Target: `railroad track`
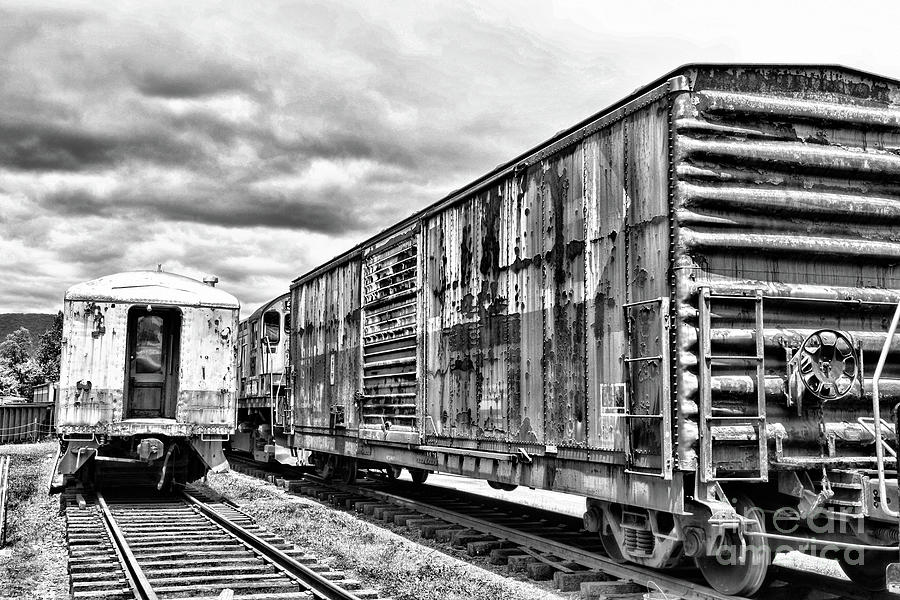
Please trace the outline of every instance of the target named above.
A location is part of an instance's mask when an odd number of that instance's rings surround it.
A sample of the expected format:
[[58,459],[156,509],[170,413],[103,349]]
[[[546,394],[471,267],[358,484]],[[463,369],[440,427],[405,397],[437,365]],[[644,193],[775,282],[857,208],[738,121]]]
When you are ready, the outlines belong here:
[[[616,563],[604,555],[598,539],[583,532],[581,519],[514,503],[436,486],[418,485],[404,481],[375,480],[350,484],[323,480],[304,469],[274,464],[263,464],[238,456],[228,456],[233,468],[279,485],[291,492],[307,495],[340,507],[358,511],[382,521],[418,530],[423,537],[446,543],[473,556],[487,555],[493,564],[506,564],[511,571],[522,572],[537,580],[552,580],[561,591],[577,591],[583,582],[596,591],[608,588],[611,594],[638,593],[658,588],[670,597],[692,600],[736,600],[735,596],[725,596],[707,586],[693,568],[661,572],[636,565]],[[776,566],[773,570],[775,582],[764,594],[764,598],[874,600],[897,600],[898,596],[885,593],[873,594],[860,589],[849,581]]]
[[196,490],[186,490],[181,494],[169,496],[146,494],[105,496],[101,493],[82,496],[69,491],[63,498],[66,512],[72,599],[149,600],[175,598],[217,600],[228,598],[247,600],[350,600],[379,598],[377,591],[368,589],[262,528],[235,506],[222,499],[211,498]]

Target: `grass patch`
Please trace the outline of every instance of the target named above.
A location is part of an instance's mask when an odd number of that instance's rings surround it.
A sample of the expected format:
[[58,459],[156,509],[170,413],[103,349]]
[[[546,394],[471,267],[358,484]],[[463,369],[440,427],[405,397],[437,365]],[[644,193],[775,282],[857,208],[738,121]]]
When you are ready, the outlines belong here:
[[324,506],[310,499],[289,495],[279,489],[242,475],[229,472],[209,475],[209,486],[239,503],[261,525],[317,556],[333,568],[347,571],[366,585],[379,588],[384,595],[400,600],[495,600],[499,598],[514,598],[528,600],[567,598],[570,594],[556,594],[535,585],[513,580],[452,557],[437,549],[421,545],[347,513]]
[[6,547],[0,550],[0,599],[58,599],[68,598],[69,586],[67,565],[68,557],[65,541],[65,519],[59,513],[59,496],[49,496],[47,486],[57,446],[56,442],[43,442],[35,444],[0,445],[0,455],[11,455]]

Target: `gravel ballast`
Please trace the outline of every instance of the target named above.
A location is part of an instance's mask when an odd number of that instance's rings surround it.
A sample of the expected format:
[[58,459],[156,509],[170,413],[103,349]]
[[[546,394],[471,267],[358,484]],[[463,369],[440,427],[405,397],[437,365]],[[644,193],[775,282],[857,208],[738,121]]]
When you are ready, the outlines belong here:
[[68,598],[69,587],[67,565],[68,556],[65,541],[65,518],[59,514],[59,496],[49,496],[47,487],[50,473],[54,466],[56,442],[45,442],[36,444],[0,445],[0,455],[11,455],[7,525],[7,545],[0,550],[0,599],[59,599]]
[[528,600],[573,598],[572,594],[555,593],[537,585],[511,579],[448,555],[441,549],[416,543],[379,526],[361,519],[352,514],[324,506],[310,499],[289,494],[276,487],[234,472],[209,475],[208,486],[235,501],[264,527],[314,554],[334,568],[350,572],[367,586],[379,588],[383,595],[399,600],[495,600],[505,598]]

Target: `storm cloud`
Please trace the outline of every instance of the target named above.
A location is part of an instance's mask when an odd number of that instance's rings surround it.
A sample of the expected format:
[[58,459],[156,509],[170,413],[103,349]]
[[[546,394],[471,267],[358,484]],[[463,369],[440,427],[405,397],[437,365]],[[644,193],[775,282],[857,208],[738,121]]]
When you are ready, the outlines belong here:
[[[56,310],[66,286],[119,270],[163,268],[197,277],[212,273],[250,309],[285,290],[293,278],[426,205],[682,63],[696,61],[796,61],[841,62],[895,76],[890,26],[897,15],[868,19],[816,2],[817,11],[762,2],[740,20],[698,3],[559,4],[529,1],[513,6],[500,2],[201,2],[185,3],[0,1],[0,221],[0,312]],[[785,36],[765,18],[772,11],[806,25]],[[839,26],[845,39],[838,49],[816,33]]]

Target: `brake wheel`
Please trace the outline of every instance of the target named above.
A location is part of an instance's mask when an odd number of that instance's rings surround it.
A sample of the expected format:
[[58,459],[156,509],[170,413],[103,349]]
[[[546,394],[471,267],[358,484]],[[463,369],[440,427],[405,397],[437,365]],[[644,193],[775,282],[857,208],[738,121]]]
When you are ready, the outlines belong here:
[[797,354],[797,367],[800,380],[805,388],[816,397],[823,401],[836,400],[844,397],[850,392],[858,375],[858,361],[851,341],[845,334],[832,330],[818,330],[805,339]]

